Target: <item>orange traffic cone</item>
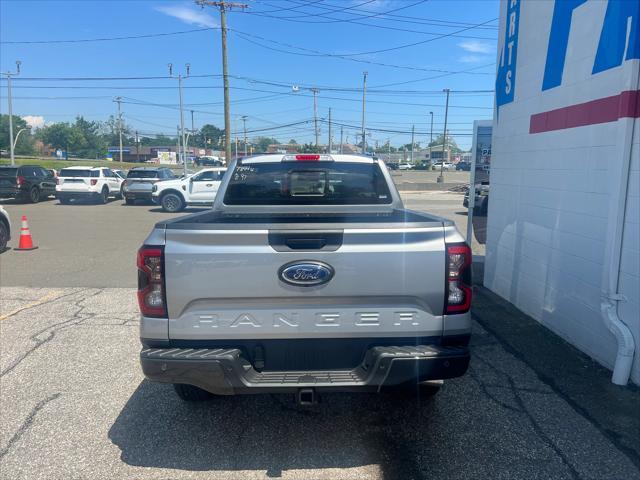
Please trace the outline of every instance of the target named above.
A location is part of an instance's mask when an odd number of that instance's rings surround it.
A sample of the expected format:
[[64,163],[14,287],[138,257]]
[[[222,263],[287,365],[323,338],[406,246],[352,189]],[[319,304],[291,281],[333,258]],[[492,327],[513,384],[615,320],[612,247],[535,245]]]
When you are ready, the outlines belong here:
[[23,215],[21,220],[22,220],[21,230],[20,234],[19,245],[15,250],[33,250],[39,248],[33,245],[31,234],[28,226],[27,219],[25,215]]

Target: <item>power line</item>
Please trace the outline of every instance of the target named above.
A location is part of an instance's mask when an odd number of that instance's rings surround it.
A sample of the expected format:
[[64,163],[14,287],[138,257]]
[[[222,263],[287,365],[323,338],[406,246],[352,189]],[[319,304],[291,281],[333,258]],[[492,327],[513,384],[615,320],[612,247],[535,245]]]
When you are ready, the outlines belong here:
[[88,38],[80,39],[69,39],[47,40],[12,41],[0,41],[0,44],[12,45],[39,44],[65,44],[82,43],[101,42],[127,40],[161,37],[194,33],[218,29],[220,27],[204,27],[202,28],[171,32],[164,32],[148,34],[134,35],[114,37]]

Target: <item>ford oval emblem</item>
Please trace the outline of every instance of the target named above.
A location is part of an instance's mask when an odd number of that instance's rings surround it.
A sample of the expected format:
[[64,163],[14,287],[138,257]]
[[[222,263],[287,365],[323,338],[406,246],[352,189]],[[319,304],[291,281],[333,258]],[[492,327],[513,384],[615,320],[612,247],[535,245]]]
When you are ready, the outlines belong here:
[[330,265],[316,261],[297,261],[286,264],[279,269],[279,277],[286,283],[297,286],[311,286],[320,285],[329,282],[332,278],[334,274],[334,270]]

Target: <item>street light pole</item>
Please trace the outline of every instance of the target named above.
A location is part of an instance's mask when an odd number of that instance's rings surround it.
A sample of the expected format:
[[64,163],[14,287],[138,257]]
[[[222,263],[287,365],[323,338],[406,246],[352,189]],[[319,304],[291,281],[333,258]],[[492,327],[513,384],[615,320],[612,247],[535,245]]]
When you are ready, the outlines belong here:
[[[182,145],[182,149],[181,155],[183,163],[183,167],[184,175],[187,175],[186,141],[185,135],[184,122],[184,112],[183,97],[182,80],[188,78],[190,74],[190,63],[185,64],[186,75],[178,74],[177,79],[178,79],[179,100],[180,118],[180,136]],[[176,78],[173,75],[173,66],[170,62],[168,65],[170,78]]]
[[430,143],[433,142],[433,112],[431,111],[430,110],[431,122],[430,139]]
[[18,131],[13,142],[13,150],[15,150],[17,143],[19,137],[21,133],[29,129],[23,128]]
[[362,143],[363,141],[362,149],[362,153],[365,154],[366,150],[365,143],[366,145],[365,136],[365,118],[366,96],[366,84],[368,72],[364,71],[363,74],[363,84],[362,107]]
[[442,90],[446,93],[445,117],[444,123],[443,144],[441,165],[440,174],[437,179],[437,183],[444,183],[444,174],[443,176],[444,168],[444,161],[446,145],[447,128],[448,110],[449,99],[450,89],[446,89]]
[[[118,96],[114,100],[118,105],[118,124],[119,146],[119,162],[122,163],[123,161],[123,157],[122,126],[122,119],[121,106],[122,98]],[[68,156],[68,151],[67,154]]]
[[6,71],[8,72],[0,72],[0,74],[7,77],[7,86],[8,106],[10,146],[10,155],[11,165],[15,165],[14,142],[13,132],[12,107],[12,88],[11,90],[12,77],[20,74],[20,69],[21,61],[18,60],[15,62],[16,66],[16,71],[14,72]]
[[328,129],[328,154],[331,154],[332,148],[332,128],[331,120],[332,122],[331,113],[331,108],[329,108]]
[[244,145],[244,157],[247,157],[247,138],[246,121],[248,117],[244,115],[240,118],[243,122]]
[[319,143],[319,135],[317,117],[317,95],[319,91],[318,89],[314,88],[311,89],[311,90],[313,94],[313,98],[314,118],[314,124],[315,140],[315,144],[316,148],[318,147]]
[[413,163],[414,159],[414,147],[415,129],[415,125],[412,125],[411,144],[410,159],[410,163],[414,164]]
[[341,126],[340,131],[340,146],[339,153],[342,154],[343,152],[343,126]]

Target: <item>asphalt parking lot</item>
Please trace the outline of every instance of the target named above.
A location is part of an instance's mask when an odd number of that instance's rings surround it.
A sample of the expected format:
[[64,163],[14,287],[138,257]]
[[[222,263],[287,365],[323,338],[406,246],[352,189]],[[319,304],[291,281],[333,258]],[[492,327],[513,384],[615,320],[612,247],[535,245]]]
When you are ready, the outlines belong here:
[[[537,337],[514,328],[513,336],[522,343],[515,352],[505,336],[486,321],[494,317],[498,326],[512,320],[513,312],[498,309],[490,303],[475,302],[471,366],[467,376],[447,382],[436,398],[421,398],[390,394],[326,394],[316,407],[298,407],[289,395],[224,397],[193,405],[180,401],[170,386],[144,381],[138,362],[138,315],[135,297],[135,251],[155,222],[171,216],[150,205],[123,206],[119,200],[105,205],[60,205],[53,199],[33,206],[3,202],[17,230],[21,214],[27,214],[38,250],[28,252],[6,251],[0,257],[0,478],[109,479],[287,478],[298,479],[547,479],[640,479],[638,429],[638,389],[609,389],[607,374],[561,345],[550,366],[538,366],[534,346],[548,349],[558,339],[540,328]],[[463,232],[466,219],[460,194],[445,192],[404,193],[407,206],[454,218]],[[614,421],[599,412],[615,406],[623,394],[627,407],[617,409]],[[561,371],[577,357],[577,373]],[[602,409],[592,399],[590,389],[597,389]],[[576,392],[564,392],[562,385],[577,385]]]
[[508,479],[552,478],[557,479],[640,479],[638,467],[599,429],[550,388],[528,365],[505,350],[498,340],[476,323],[474,327],[472,368],[465,377],[448,382],[436,398],[421,400],[407,396],[355,394],[325,394],[320,404],[309,409],[296,406],[289,395],[225,397],[198,404],[181,403],[170,386],[145,382],[138,366],[137,315],[133,289],[60,288],[34,289],[4,286],[2,297],[2,344],[1,368],[2,440],[0,448],[0,465],[5,479],[95,479],[118,478],[171,479],[224,478],[395,479],[442,478],[471,479],[501,478]]

